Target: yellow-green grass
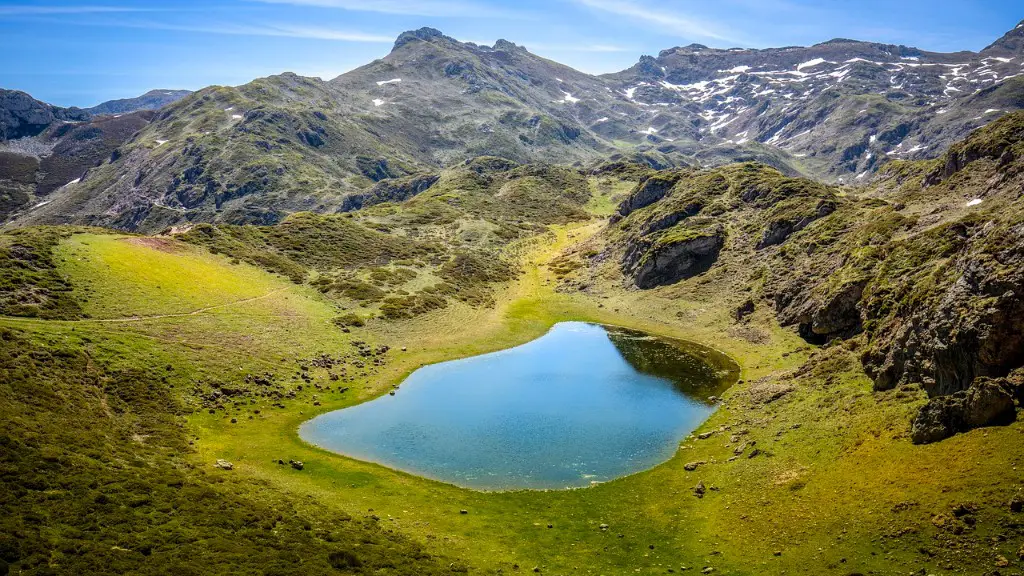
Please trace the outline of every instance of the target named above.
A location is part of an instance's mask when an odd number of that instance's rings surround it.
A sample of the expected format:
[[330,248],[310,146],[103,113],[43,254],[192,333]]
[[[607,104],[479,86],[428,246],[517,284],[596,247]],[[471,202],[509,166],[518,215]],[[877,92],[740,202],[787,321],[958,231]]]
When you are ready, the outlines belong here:
[[[267,370],[286,376],[296,371],[296,358],[349,351],[351,338],[392,345],[386,366],[351,383],[348,393],[320,393],[317,407],[308,388],[280,410],[263,401],[211,414],[198,410],[190,419],[197,465],[209,466],[220,457],[235,463],[235,473],[267,480],[274,486],[357,515],[377,515],[386,526],[424,542],[430,550],[463,560],[480,573],[528,571],[535,567],[552,574],[657,574],[709,566],[724,574],[796,574],[905,573],[921,567],[939,573],[960,554],[961,566],[995,563],[998,554],[1012,559],[1019,543],[1012,538],[945,553],[945,542],[958,542],[930,521],[965,500],[979,503],[978,526],[969,529],[980,541],[1003,533],[996,507],[1021,487],[1016,465],[1024,456],[1021,425],[975,431],[934,446],[913,446],[905,436],[910,416],[922,400],[918,393],[899,391],[875,394],[856,364],[855,351],[840,347],[812,351],[793,333],[777,326],[768,311],[758,310],[751,322],[763,335],[758,344],[734,335],[729,296],[709,290],[706,300],[668,299],[666,291],[630,292],[609,281],[590,294],[555,292],[555,276],[543,265],[568,246],[598,231],[600,223],[562,228],[522,246],[524,273],[498,295],[495,308],[476,309],[459,304],[406,322],[378,321],[345,335],[329,321],[338,311],[316,292],[224,258],[189,249],[165,251],[115,237],[78,235],[62,247],[63,267],[78,287],[91,280],[87,311],[100,318],[187,314],[118,322],[3,321],[81,341],[102,359],[132,365],[175,365],[173,382],[184,390],[194,380],[240,381],[246,373]],[[726,393],[725,403],[699,431],[726,429],[705,440],[687,439],[674,459],[651,470],[583,490],[540,492],[482,493],[436,482],[339,456],[307,444],[297,436],[298,425],[313,415],[377,397],[420,365],[505,348],[537,337],[561,320],[594,320],[702,342],[734,357],[743,367],[743,381]],[[791,381],[795,391],[766,406],[748,401],[751,381],[799,369],[813,352],[815,369]],[[755,440],[765,455],[728,462],[736,446],[728,436],[747,430],[740,442]],[[302,472],[277,464],[278,459],[305,461]],[[699,480],[710,489],[700,500],[691,491]],[[708,461],[692,473],[683,469],[687,461]],[[324,370],[313,369],[316,380],[328,385]]]

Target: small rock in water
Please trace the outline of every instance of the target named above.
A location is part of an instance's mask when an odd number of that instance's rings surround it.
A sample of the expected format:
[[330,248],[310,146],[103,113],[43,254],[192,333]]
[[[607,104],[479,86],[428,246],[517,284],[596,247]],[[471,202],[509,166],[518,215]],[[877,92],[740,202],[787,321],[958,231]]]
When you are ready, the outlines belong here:
[[394,396],[396,395],[396,391],[395,390],[392,390],[388,392],[390,396]]
[[215,464],[215,467],[225,470],[232,470],[234,465],[230,462],[223,459],[218,459]]

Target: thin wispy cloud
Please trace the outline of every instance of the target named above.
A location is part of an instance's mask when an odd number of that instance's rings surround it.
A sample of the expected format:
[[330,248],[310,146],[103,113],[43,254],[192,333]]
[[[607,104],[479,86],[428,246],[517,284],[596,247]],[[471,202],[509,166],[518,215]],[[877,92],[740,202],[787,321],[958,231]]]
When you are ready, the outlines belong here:
[[457,18],[478,17],[511,17],[520,15],[513,11],[475,2],[460,0],[424,0],[420,1],[382,0],[369,1],[361,0],[252,0],[267,4],[282,4],[337,9],[362,12],[372,12],[397,15]]
[[229,23],[207,24],[178,24],[143,20],[121,19],[114,20],[106,19],[91,19],[87,20],[61,21],[62,23],[86,26],[174,31],[179,32],[237,36],[278,37],[365,43],[393,43],[396,35],[385,35],[354,30],[302,25],[278,24],[233,24]]
[[38,16],[68,14],[95,14],[125,12],[140,12],[149,11],[153,9],[116,6],[60,6],[30,5],[11,5],[7,6],[0,6],[0,17],[7,16]]
[[592,9],[656,26],[664,31],[687,37],[704,38],[736,43],[740,41],[728,33],[719,30],[717,26],[698,18],[666,10],[663,6],[653,7],[629,0],[571,0],[577,4]]

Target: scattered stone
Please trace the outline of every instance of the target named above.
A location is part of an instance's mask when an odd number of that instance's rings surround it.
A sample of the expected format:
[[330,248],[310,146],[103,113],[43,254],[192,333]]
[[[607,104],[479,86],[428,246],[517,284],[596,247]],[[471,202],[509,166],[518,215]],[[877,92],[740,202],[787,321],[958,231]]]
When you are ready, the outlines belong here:
[[1024,510],[1024,494],[1018,492],[1011,499],[1009,503],[1009,507],[1012,512],[1018,513]]
[[303,470],[304,466],[304,462],[300,461],[289,460],[289,463],[293,469],[298,470]]
[[609,525],[607,524],[602,524],[604,523],[600,524],[599,529],[602,531],[607,531],[609,527]]
[[734,452],[734,455],[738,456],[742,454],[743,454],[747,447],[747,443],[743,443],[735,448],[733,452]]
[[762,451],[759,449],[755,449],[748,454],[748,458],[754,458],[762,454]]
[[735,317],[737,322],[741,321],[755,311],[755,304],[752,299],[748,299],[738,307],[735,312]]
[[693,488],[693,492],[695,496],[699,498],[703,498],[704,494],[705,494],[706,490],[705,486],[702,481],[699,481],[695,487]]
[[215,464],[215,467],[220,469],[227,470],[233,470],[233,464],[226,460],[222,459],[218,459]]
[[707,463],[704,461],[696,461],[694,462],[690,462],[684,465],[684,469],[687,471],[692,471],[696,470],[700,466]]
[[237,419],[238,418],[231,418],[230,422],[233,424],[236,424],[238,422]]
[[1000,568],[1004,568],[1009,566],[1009,560],[1002,555],[998,555],[995,562],[995,566]]
[[461,511],[460,509],[460,514],[464,515],[468,514],[468,510],[464,509],[462,509]]
[[697,436],[698,439],[703,440],[710,438],[715,432],[714,431],[710,431],[708,432],[702,433]]

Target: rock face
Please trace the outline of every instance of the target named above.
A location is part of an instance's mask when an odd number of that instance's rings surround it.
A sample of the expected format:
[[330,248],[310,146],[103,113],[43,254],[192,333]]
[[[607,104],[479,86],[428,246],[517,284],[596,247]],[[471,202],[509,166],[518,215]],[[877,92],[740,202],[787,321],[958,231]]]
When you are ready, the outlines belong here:
[[927,405],[923,407],[913,422],[911,435],[912,441],[916,444],[925,444],[939,441],[959,433],[986,426],[1011,424],[1016,418],[1014,399],[1009,389],[1009,383],[1004,379],[978,378],[969,388],[950,395],[933,398]]
[[714,264],[725,243],[726,236],[723,228],[715,227],[710,230],[697,232],[678,239],[663,239],[654,245],[646,248],[641,245],[638,249],[628,252],[623,264],[624,269],[632,273],[637,287],[645,289],[674,283],[697,275],[706,271]]
[[618,207],[618,217],[624,217],[635,211],[650,205],[662,199],[680,179],[680,174],[670,173],[652,175],[639,185]]
[[380,181],[367,192],[353,194],[345,197],[339,211],[347,212],[386,202],[401,202],[413,197],[427,190],[439,180],[441,176],[434,174],[418,175],[400,179],[389,179]]

